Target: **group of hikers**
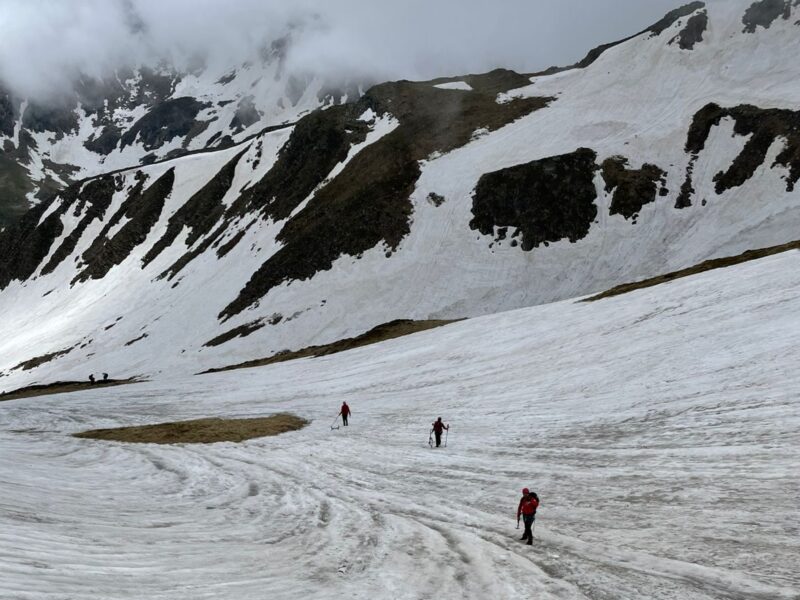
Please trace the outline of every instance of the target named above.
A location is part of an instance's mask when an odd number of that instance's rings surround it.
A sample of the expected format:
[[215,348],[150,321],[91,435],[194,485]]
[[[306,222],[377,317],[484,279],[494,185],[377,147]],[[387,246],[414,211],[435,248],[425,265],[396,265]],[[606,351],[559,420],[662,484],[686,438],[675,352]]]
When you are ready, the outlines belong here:
[[[102,373],[102,378],[101,383],[108,383],[109,379],[109,377],[108,373]],[[94,375],[95,374],[90,374],[89,377],[90,384],[94,384],[98,382],[97,381]]]
[[[443,431],[449,431],[449,424],[442,423],[442,418],[440,416],[432,425],[431,436],[435,436],[435,444],[437,448],[441,446],[441,438]],[[349,416],[353,413],[346,401],[344,401],[338,414],[333,424],[337,422],[339,417],[341,417],[343,426],[347,428]],[[429,440],[432,446],[432,440]],[[330,427],[334,428],[334,424]]]
[[[524,532],[521,540],[526,541],[527,545],[532,545],[533,541],[533,528],[535,525],[535,518],[537,509],[540,503],[538,495],[527,488],[522,489],[522,497],[519,502],[517,512],[517,528],[519,528],[520,520],[524,522]],[[438,448],[441,444],[442,433],[449,430],[450,426],[442,421],[442,417],[438,417],[438,419],[432,424],[431,435],[435,437],[435,446]],[[341,417],[343,426],[347,427],[349,416],[353,413],[346,401],[343,403],[334,423]],[[429,442],[432,447],[432,441],[429,436]]]

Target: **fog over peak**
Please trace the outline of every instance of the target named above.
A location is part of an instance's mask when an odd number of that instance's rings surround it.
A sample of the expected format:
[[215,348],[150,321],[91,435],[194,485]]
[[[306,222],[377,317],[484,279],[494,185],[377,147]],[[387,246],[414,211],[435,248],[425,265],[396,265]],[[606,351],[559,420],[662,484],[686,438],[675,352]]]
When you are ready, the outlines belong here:
[[261,48],[293,31],[286,67],[302,71],[370,77],[377,80],[406,78],[416,79],[489,70],[501,66],[523,71],[535,71],[549,66],[574,62],[590,48],[638,32],[680,4],[680,0],[408,0],[399,4],[361,0],[5,0],[0,0],[0,80],[18,96],[47,99],[68,91],[79,76],[97,78],[112,75],[115,69],[166,62],[179,68],[200,57],[221,68],[234,67],[256,56]]

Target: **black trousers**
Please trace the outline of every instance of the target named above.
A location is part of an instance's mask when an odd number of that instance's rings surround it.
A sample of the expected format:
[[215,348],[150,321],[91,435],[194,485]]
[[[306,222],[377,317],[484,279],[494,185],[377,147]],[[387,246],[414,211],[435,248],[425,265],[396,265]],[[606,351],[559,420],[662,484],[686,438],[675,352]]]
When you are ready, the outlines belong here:
[[348,416],[343,414],[342,416],[343,426],[348,426]]
[[522,540],[527,540],[527,542],[531,546],[533,538],[532,527],[535,519],[535,515],[522,515],[525,527],[523,536]]
[[440,432],[434,432],[436,444],[436,447],[440,447],[441,443],[441,437],[442,433]]

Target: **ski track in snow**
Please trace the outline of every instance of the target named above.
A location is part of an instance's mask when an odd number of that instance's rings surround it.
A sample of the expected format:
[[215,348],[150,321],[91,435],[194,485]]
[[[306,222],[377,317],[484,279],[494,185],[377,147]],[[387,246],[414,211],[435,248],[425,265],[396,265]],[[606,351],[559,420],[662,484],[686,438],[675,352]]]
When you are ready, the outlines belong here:
[[[485,317],[338,355],[216,375],[186,378],[0,403],[0,599],[407,598],[558,598],[767,599],[800,597],[800,579],[797,574],[800,446],[796,349],[800,343],[800,254],[793,252],[591,304],[569,301]],[[289,410],[313,421],[303,431],[236,444],[167,446],[119,444],[75,439],[69,434],[87,429],[213,416],[251,417]],[[514,517],[519,489],[529,485],[542,496],[533,547],[521,544]],[[440,415],[452,425],[446,450],[427,447],[429,423]],[[343,399],[355,409],[350,427],[332,431],[329,424]]]

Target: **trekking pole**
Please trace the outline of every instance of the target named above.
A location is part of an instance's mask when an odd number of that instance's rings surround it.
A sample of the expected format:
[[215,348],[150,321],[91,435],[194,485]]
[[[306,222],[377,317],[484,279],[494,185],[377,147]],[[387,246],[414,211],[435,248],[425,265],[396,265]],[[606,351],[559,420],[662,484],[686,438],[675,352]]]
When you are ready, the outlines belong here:
[[444,447],[447,447],[447,442],[449,431],[449,425],[446,431],[446,437]]

